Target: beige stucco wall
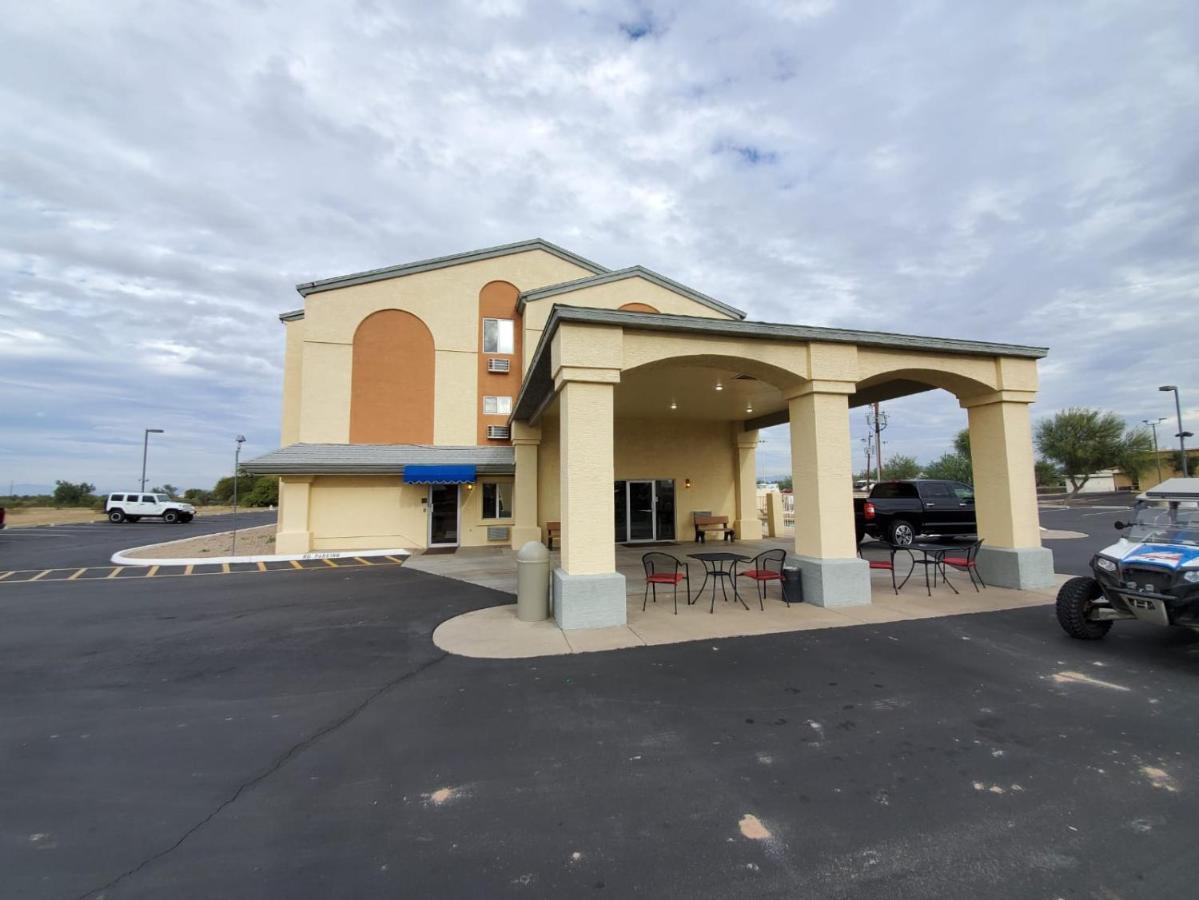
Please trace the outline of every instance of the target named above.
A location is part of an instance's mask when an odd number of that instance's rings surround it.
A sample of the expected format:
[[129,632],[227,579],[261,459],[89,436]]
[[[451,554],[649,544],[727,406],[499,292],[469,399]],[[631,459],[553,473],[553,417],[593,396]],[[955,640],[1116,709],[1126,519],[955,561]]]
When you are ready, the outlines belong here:
[[524,345],[525,366],[527,367],[540,339],[551,310],[554,305],[616,310],[628,303],[641,302],[652,306],[662,313],[724,319],[734,318],[710,307],[637,276],[619,281],[560,294],[525,303],[523,323],[525,336]]
[[[736,517],[736,448],[730,435],[730,423],[678,420],[667,423],[649,420],[617,418],[614,423],[615,448],[613,480],[656,479],[674,479],[676,491],[676,538],[689,541],[693,535],[691,527],[692,513],[697,510],[709,510],[714,515],[727,515],[732,523]],[[559,481],[558,418],[546,417],[542,424],[542,437],[539,449],[539,522],[560,521]],[[689,477],[692,485],[689,489],[684,486]]]
[[283,323],[285,335],[282,411],[281,424],[281,445],[286,446],[300,440],[301,379],[303,356],[303,346],[304,323],[302,319]]
[[[355,331],[364,318],[381,309],[404,309],[419,317],[433,334],[437,362],[434,443],[445,445],[473,445],[477,443],[478,301],[480,288],[494,280],[509,281],[523,291],[593,274],[543,250],[532,251],[313,294],[306,298],[301,357],[303,377],[293,384],[285,377],[284,409],[297,405],[296,390],[300,396],[298,439],[304,442],[348,442],[352,344]],[[518,394],[519,382],[514,374],[512,396]]]

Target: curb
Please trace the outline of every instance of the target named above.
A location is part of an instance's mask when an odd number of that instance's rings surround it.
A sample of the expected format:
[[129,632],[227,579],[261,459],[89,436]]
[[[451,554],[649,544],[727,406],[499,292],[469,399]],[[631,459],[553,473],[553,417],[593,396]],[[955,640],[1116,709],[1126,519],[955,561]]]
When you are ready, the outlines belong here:
[[[210,564],[294,561],[364,557],[393,556],[409,557],[412,553],[404,548],[384,549],[329,551],[316,551],[300,554],[264,554],[241,556],[138,558],[126,557],[125,553],[148,548],[167,547],[193,538],[185,538],[177,540],[127,548],[112,555],[109,561],[115,565],[136,567],[193,565]],[[232,533],[232,531],[215,533],[209,536]]]

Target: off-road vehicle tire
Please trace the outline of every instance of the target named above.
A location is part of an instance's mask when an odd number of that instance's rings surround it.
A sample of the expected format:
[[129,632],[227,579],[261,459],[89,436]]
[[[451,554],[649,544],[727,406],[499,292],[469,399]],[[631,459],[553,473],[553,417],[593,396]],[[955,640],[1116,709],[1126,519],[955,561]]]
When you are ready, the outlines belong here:
[[1059,623],[1065,632],[1075,639],[1084,640],[1098,640],[1103,638],[1113,625],[1112,621],[1092,621],[1087,618],[1087,614],[1102,596],[1102,591],[1095,578],[1083,576],[1070,579],[1060,588],[1056,602],[1056,613]]
[[180,514],[175,510],[167,510],[163,516],[163,521],[167,524],[174,524],[178,522],[180,518]]
[[914,543],[916,536],[916,532],[912,525],[905,520],[899,519],[895,519],[890,524],[888,530],[889,541],[894,545],[907,547]]
[[193,520],[194,516],[193,515],[184,513],[181,517],[181,522],[185,524],[189,523]]
[[108,512],[108,519],[111,523],[118,524],[125,523],[127,518],[122,510],[115,509]]

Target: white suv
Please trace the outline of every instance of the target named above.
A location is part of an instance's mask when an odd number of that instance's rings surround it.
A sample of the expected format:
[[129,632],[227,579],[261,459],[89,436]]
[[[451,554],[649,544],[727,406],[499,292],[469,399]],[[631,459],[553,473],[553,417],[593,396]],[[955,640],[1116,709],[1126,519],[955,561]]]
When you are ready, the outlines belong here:
[[189,504],[171,499],[165,494],[137,493],[121,492],[108,495],[105,510],[109,521],[113,523],[135,522],[144,517],[157,517],[170,524],[191,522],[195,514],[195,507]]

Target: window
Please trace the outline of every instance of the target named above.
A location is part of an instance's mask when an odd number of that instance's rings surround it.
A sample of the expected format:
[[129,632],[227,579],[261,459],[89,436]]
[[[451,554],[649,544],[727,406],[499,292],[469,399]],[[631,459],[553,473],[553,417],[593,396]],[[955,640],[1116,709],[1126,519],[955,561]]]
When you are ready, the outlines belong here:
[[895,482],[881,482],[875,486],[871,494],[872,499],[918,498],[918,494],[915,485],[909,483]]
[[952,496],[948,485],[937,483],[929,483],[921,486],[921,493],[927,498],[943,498],[947,499]]
[[961,483],[952,483],[952,489],[955,495],[961,500],[965,502],[974,502],[974,491],[972,487]]
[[483,352],[490,353],[510,354],[514,353],[514,320],[505,319],[483,318]]
[[113,494],[110,498],[111,501],[116,502],[124,502],[124,494]]
[[142,502],[152,504],[156,502],[154,495],[142,495]]
[[482,486],[483,494],[483,508],[482,519],[501,519],[512,518],[512,496],[513,484],[509,482],[498,483],[492,482],[484,482]]
[[508,396],[485,396],[483,402],[483,412],[487,415],[509,415],[511,411],[512,398]]

